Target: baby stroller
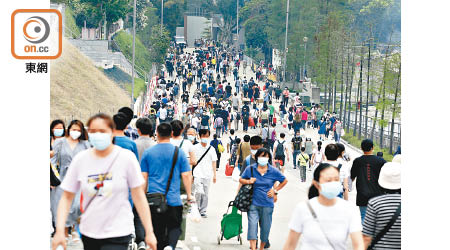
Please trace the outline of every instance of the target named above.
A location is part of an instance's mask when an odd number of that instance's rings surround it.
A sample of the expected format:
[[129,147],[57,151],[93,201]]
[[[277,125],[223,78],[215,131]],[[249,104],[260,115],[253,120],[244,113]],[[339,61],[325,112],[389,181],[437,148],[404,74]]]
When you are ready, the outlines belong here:
[[[241,234],[243,232],[242,227],[242,213],[238,213],[238,209],[234,206],[233,201],[230,201],[227,209],[227,213],[223,215],[223,217],[221,221],[221,228],[220,235],[218,235],[217,240],[218,244],[220,245],[222,240],[225,238],[227,240],[237,236],[237,239],[241,246],[242,245],[242,241]],[[232,212],[228,213],[230,207],[232,207]]]

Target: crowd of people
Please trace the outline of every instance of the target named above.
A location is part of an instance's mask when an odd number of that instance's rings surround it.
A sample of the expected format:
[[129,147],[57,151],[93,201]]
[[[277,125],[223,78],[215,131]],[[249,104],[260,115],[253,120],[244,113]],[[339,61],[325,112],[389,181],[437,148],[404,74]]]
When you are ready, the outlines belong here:
[[[242,51],[224,48],[203,40],[193,52],[185,52],[172,46],[167,56],[164,71],[159,77],[148,114],[138,118],[130,108],[124,107],[111,117],[105,114],[98,114],[90,118],[85,126],[80,120],[71,121],[67,128],[62,120],[53,121],[50,127],[51,205],[53,232],[53,249],[60,245],[66,247],[67,241],[82,241],[85,250],[127,250],[131,241],[135,242],[139,250],[149,248],[161,250],[175,249],[178,240],[183,239],[186,229],[185,215],[190,204],[195,204],[201,217],[208,218],[208,203],[210,186],[218,181],[217,172],[221,166],[228,165],[235,168],[239,176],[239,190],[248,185],[253,186],[251,204],[247,212],[248,223],[247,238],[252,250],[270,248],[269,238],[278,192],[288,186],[286,168],[298,169],[300,182],[311,181],[307,202],[298,203],[289,224],[289,235],[283,249],[295,249],[302,235],[303,249],[346,249],[347,237],[351,238],[354,249],[400,249],[400,220],[398,209],[400,202],[400,154],[390,163],[373,154],[373,141],[366,139],[361,144],[364,155],[351,160],[340,140],[345,130],[336,114],[323,109],[320,105],[304,106],[301,96],[273,81],[247,75],[247,66]],[[357,192],[356,207],[348,201],[355,179]],[[315,141],[311,134],[319,134],[319,139]]]

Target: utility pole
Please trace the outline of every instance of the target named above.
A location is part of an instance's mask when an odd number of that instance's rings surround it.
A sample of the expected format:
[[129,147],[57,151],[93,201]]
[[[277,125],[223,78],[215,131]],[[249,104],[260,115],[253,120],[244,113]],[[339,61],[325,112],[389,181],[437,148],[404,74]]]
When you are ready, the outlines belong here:
[[286,58],[288,50],[287,46],[288,32],[288,27],[289,9],[289,0],[287,0],[286,20],[286,24],[285,39],[285,48],[284,59],[283,76],[283,81],[286,82]]
[[135,45],[136,27],[136,0],[134,0],[133,19],[133,35],[132,60],[132,77],[131,96],[131,108],[134,109],[134,93],[135,75]]
[[303,70],[302,74],[303,78],[301,79],[305,80],[306,64],[306,44],[307,46],[308,37],[304,37],[303,39],[304,43],[304,59]]
[[161,0],[161,23],[160,30],[160,34],[162,37],[163,23],[163,8],[164,0]]
[[237,41],[236,43],[238,48],[239,46],[239,0],[236,0],[237,6],[236,4],[237,8],[237,25],[236,23],[237,27],[236,25],[237,35]]

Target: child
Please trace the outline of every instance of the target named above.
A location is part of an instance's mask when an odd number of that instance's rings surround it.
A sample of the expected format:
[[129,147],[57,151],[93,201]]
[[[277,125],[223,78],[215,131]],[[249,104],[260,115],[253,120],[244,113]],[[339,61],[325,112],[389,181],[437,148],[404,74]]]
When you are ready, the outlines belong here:
[[298,165],[300,169],[300,177],[302,182],[306,182],[306,168],[308,164],[309,160],[309,157],[307,153],[306,155],[305,148],[306,147],[301,147],[301,152],[298,157]]

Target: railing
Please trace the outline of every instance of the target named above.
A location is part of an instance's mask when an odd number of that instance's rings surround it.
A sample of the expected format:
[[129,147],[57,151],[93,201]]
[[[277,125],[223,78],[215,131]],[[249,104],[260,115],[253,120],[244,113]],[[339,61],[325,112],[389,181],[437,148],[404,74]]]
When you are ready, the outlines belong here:
[[[386,148],[390,147],[390,138],[393,133],[393,152],[397,147],[397,146],[401,145],[401,122],[394,122],[394,131],[391,131],[392,122],[390,120],[384,128],[382,145],[380,145],[380,131],[381,129],[377,120],[377,123],[373,131],[373,125],[374,117],[367,117],[363,113],[362,119],[362,123],[359,119],[359,113],[357,116],[356,135],[360,134],[359,133],[359,125],[361,122],[361,138],[368,138],[373,139],[374,143],[378,144],[381,148]],[[347,128],[347,125],[349,125],[349,129],[354,130],[355,128],[355,122],[354,111],[350,116],[350,120],[348,120],[348,116],[345,120],[345,124],[343,123],[344,128]],[[366,119],[368,123],[367,128],[365,127]],[[344,117],[339,120],[344,121]],[[371,137],[373,132],[373,138]]]

